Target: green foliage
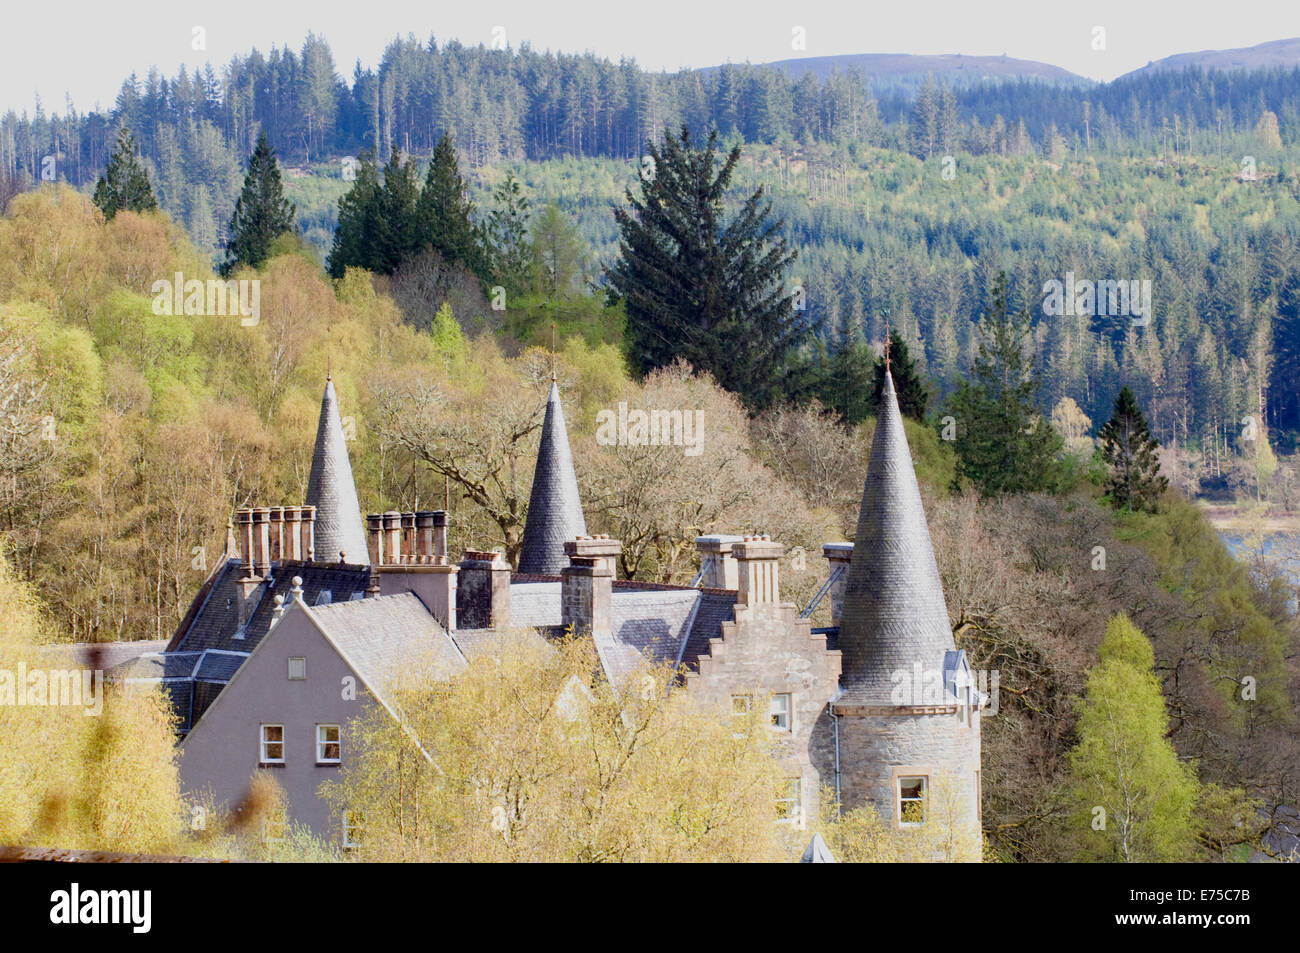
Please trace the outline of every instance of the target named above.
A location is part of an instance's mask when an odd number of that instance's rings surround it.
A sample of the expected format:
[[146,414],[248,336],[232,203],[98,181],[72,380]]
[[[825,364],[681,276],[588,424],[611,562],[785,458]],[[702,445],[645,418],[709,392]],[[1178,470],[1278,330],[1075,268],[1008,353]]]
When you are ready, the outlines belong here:
[[1153,668],[1154,656],[1149,640],[1122,614],[1109,621],[1100,651],[1100,663],[1089,672],[1078,725],[1079,742],[1071,754],[1073,820],[1084,859],[1131,862],[1188,860],[1193,846],[1192,810],[1199,789],[1192,766],[1181,761],[1165,737],[1169,719]]
[[1039,382],[1029,350],[1032,340],[1028,312],[1009,313],[1005,273],[998,275],[992,294],[993,310],[980,321],[981,340],[970,380],[962,382],[949,400],[946,411],[955,418],[959,477],[970,479],[984,496],[1045,490],[1059,478],[1057,458],[1063,443],[1037,406]]
[[1160,474],[1157,441],[1151,436],[1147,422],[1131,390],[1124,386],[1117,398],[1113,415],[1100,432],[1099,456],[1112,470],[1107,489],[1113,505],[1122,509],[1155,511],[1161,497],[1168,487],[1168,480]]
[[530,241],[529,224],[531,201],[524,192],[522,185],[513,172],[508,171],[504,179],[493,192],[494,206],[488,217],[486,232],[493,259],[493,272],[497,280],[512,296],[532,286],[531,272],[534,262],[534,250]]
[[136,212],[153,211],[157,206],[147,175],[139,161],[133,136],[126,127],[122,125],[106,170],[96,184],[94,191],[94,202],[104,215],[106,220],[112,220],[117,213],[124,209]]
[[448,360],[453,360],[463,354],[466,344],[464,335],[452,312],[450,304],[444,302],[435,315],[430,333],[436,350]]
[[283,196],[280,172],[275,153],[263,131],[251,156],[241,195],[236,204],[230,227],[230,237],[226,245],[227,257],[222,274],[229,274],[239,266],[260,268],[271,255],[274,241],[282,234],[293,230],[295,209]]
[[794,306],[796,294],[783,289],[784,273],[796,257],[780,234],[782,223],[769,221],[771,207],[761,187],[752,193],[729,222],[724,222],[724,194],[740,160],[740,147],[734,147],[718,167],[716,130],[701,147],[693,145],[688,127],[683,124],[679,136],[666,135],[662,146],[647,144],[650,164],[640,180],[641,198],[626,190],[626,206],[613,210],[621,233],[618,262],[604,272],[616,296],[627,305],[626,344],[631,364],[642,374],[681,359],[710,374],[753,408],[763,408],[777,396],[786,356],[805,334]]
[[[419,198],[415,214],[417,233],[416,248],[430,246],[450,264],[462,262],[483,280],[489,277],[491,252],[485,249],[485,240],[474,220],[475,207],[468,194],[468,186],[459,169],[459,161],[452,136],[444,133],[434,151]],[[518,204],[522,196],[512,193],[509,200],[515,204],[513,210],[502,210],[502,217],[495,224],[504,231],[503,239],[517,242],[524,224],[518,220],[525,210]],[[522,250],[516,247],[508,247],[500,252],[508,258],[521,258]]]

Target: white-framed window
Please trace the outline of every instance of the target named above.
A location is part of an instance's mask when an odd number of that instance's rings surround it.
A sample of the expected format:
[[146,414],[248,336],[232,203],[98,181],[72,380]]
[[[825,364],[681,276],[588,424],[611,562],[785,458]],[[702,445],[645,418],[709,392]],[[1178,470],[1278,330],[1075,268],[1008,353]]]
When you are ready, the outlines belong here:
[[319,606],[332,604],[332,590],[321,590],[318,594],[315,605]]
[[284,810],[276,810],[264,817],[262,823],[262,842],[267,844],[284,841],[286,837],[286,818]]
[[797,778],[790,778],[779,781],[776,794],[776,800],[777,816],[779,820],[790,821],[797,823],[801,820],[801,781]]
[[356,848],[361,846],[364,832],[364,816],[358,811],[349,809],[343,812],[343,848]]
[[285,762],[284,739],[284,726],[280,724],[263,724],[260,728],[260,762],[267,764],[279,764]]
[[318,724],[316,728],[317,742],[317,764],[336,764],[341,761],[340,726],[335,724]]
[[928,777],[923,775],[899,775],[896,780],[898,805],[897,814],[900,826],[922,826],[926,821],[926,800],[928,788]]
[[733,694],[731,697],[731,712],[733,716],[744,716],[749,714],[753,706],[753,696],[749,694]]
[[791,731],[792,705],[792,697],[790,693],[778,693],[772,695],[770,699],[770,712],[771,724],[774,729],[786,732]]
[[307,676],[307,661],[305,657],[288,657],[288,680],[305,680]]

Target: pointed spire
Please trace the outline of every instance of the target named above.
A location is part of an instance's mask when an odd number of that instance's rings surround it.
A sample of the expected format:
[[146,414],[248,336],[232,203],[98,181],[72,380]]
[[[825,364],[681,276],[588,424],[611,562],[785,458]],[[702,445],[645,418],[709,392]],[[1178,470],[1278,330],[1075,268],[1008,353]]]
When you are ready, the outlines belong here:
[[568,563],[564,550],[564,542],[587,533],[557,384],[553,381],[550,387],[519,561],[519,573],[558,575]]
[[839,646],[842,653],[842,701],[881,705],[891,705],[896,672],[906,672],[906,685],[912,685],[914,662],[927,674],[943,667],[944,653],[954,648],[944,596],[891,373],[886,370],[862,501],[839,628]]
[[368,565],[368,548],[333,383],[327,376],[305,502],[316,507],[315,523],[313,529],[316,559],[325,562],[334,562],[341,551],[346,552],[349,563]]

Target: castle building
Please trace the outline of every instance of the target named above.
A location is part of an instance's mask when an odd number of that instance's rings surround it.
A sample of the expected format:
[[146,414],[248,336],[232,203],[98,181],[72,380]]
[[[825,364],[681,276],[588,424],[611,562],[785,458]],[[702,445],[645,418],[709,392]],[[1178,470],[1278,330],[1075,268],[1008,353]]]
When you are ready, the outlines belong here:
[[870,804],[896,828],[918,827],[943,819],[976,858],[979,853],[980,707],[963,651],[956,649],[892,380],[887,371],[854,542],[826,544],[832,627],[813,630],[807,611],[780,598],[781,544],[761,535],[701,536],[696,541],[702,567],[697,586],[676,586],[617,579],[620,541],[587,534],[558,387],[552,380],[517,572],[498,553],[467,551],[456,561],[447,550],[446,512],[388,512],[361,518],[333,383],[326,384],[305,504],[240,509],[232,520],[226,551],[163,651],[145,653],[111,670],[110,677],[163,685],[179,716],[181,780],[186,791],[218,807],[238,808],[256,771],[272,771],[288,796],[290,814],[320,836],[348,843],[355,834],[346,816],[335,816],[317,791],[349,762],[349,723],[375,705],[400,718],[391,697],[395,682],[417,657],[440,679],[451,679],[505,637],[554,639],[568,632],[592,639],[604,674],[617,689],[642,659],[671,662],[683,672],[677,690],[738,715],[758,707],[769,715],[786,778],[776,796],[779,816],[798,826],[809,822],[818,791],[831,788],[844,811]]

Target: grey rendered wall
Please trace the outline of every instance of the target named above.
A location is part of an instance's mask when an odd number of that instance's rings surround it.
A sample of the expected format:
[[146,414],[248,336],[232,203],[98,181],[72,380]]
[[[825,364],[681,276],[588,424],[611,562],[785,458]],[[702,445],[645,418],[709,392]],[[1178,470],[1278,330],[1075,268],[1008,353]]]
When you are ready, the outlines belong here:
[[[292,611],[272,630],[180,746],[180,773],[183,790],[192,795],[209,788],[217,804],[231,810],[245,798],[250,779],[259,768],[260,725],[267,723],[285,725],[285,765],[267,768],[288,795],[290,819],[307,824],[318,837],[340,843],[341,821],[316,794],[322,781],[337,779],[342,766],[316,765],[316,724],[340,724],[342,765],[346,765],[351,752],[348,723],[362,715],[374,702],[356,679],[355,700],[344,700],[344,678],[357,676],[302,611]],[[307,679],[290,682],[286,670],[290,656],[307,658]]]

